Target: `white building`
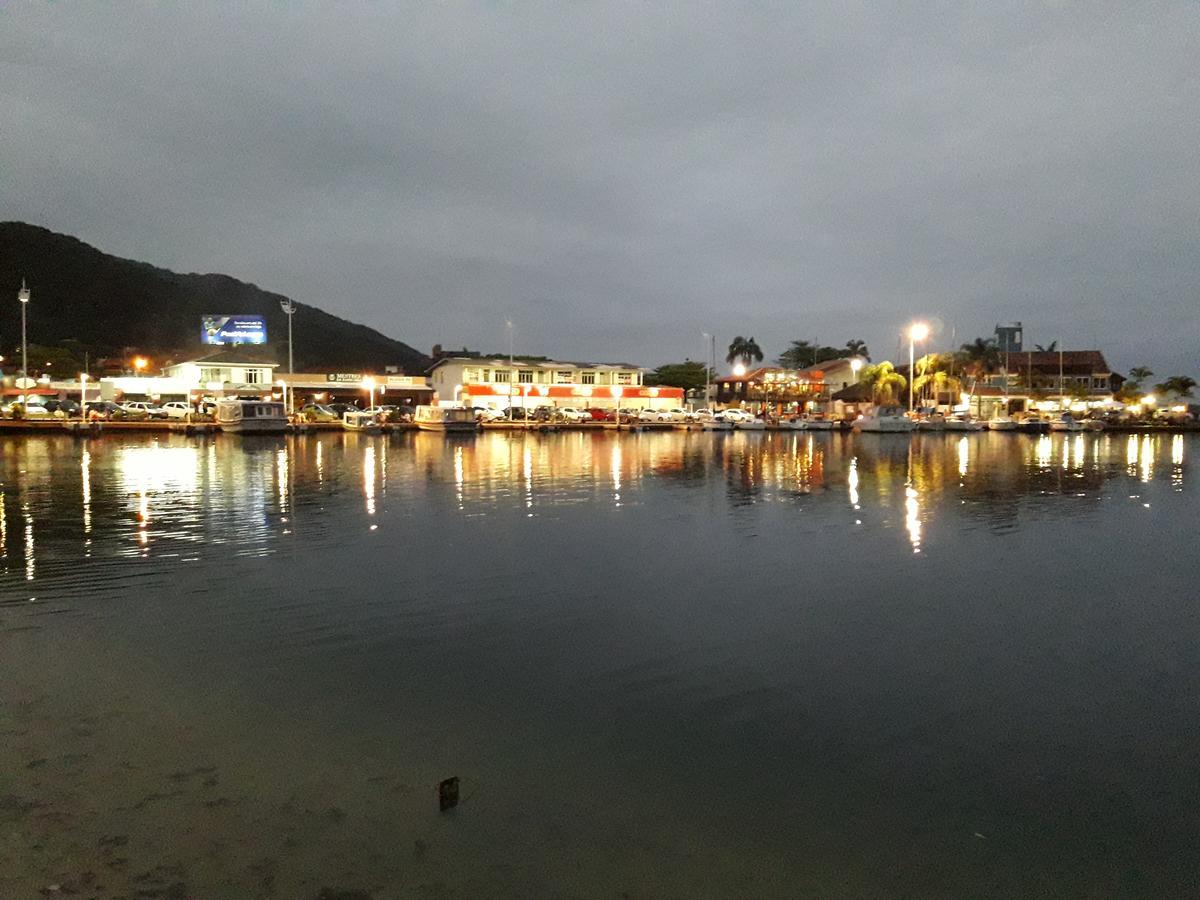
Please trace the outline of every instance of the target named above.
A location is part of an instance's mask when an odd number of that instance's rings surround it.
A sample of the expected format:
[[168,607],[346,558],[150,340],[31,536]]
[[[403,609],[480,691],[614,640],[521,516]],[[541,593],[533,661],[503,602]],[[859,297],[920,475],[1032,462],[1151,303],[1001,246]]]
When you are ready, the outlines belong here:
[[437,402],[443,404],[497,408],[512,406],[601,407],[645,408],[664,409],[683,405],[683,389],[671,387],[645,387],[643,381],[643,370],[633,365],[616,363],[567,362],[552,360],[531,360],[495,358],[446,357],[435,363],[431,370],[430,382]]
[[236,346],[228,349],[223,349],[199,358],[174,364],[163,369],[163,376],[176,382],[188,384],[195,388],[215,390],[231,387],[244,386],[269,390],[274,382],[274,372],[278,364],[244,347]]

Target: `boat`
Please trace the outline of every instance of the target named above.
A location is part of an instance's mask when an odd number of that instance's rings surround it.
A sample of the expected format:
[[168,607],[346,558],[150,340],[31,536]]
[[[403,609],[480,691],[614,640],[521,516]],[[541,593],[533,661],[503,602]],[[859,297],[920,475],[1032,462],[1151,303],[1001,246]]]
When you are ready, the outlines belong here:
[[803,418],[784,418],[777,421],[777,426],[782,430],[804,430],[806,426]]
[[214,418],[223,432],[243,434],[282,434],[286,432],[289,423],[283,403],[258,400],[247,400],[235,398],[224,398],[217,401]]
[[918,420],[917,426],[919,431],[944,431],[946,428],[946,419],[943,415],[935,413],[925,418]]
[[414,421],[419,430],[462,433],[476,431],[478,427],[473,410],[467,408],[420,405],[415,408]]
[[801,419],[804,430],[833,430],[834,426],[833,421],[817,416],[806,416]]
[[890,433],[909,433],[916,429],[916,422],[905,414],[903,408],[896,406],[882,406],[877,408],[869,415],[861,415],[853,424],[854,429],[863,432]]
[[1037,414],[1028,414],[1018,422],[1018,427],[1020,431],[1027,433],[1046,433],[1049,429],[1049,424],[1048,420]]
[[371,434],[382,434],[382,426],[376,413],[372,411],[353,410],[343,413],[342,423],[343,429],[347,431]]
[[1081,421],[1077,420],[1069,413],[1064,413],[1060,416],[1050,420],[1050,430],[1056,432],[1080,432],[1085,430],[1085,426]]
[[982,422],[965,415],[956,415],[946,419],[943,426],[945,431],[966,432],[977,432],[985,430],[986,425]]
[[732,423],[723,419],[710,418],[700,420],[701,430],[708,431],[732,431],[734,427]]
[[987,423],[987,429],[994,431],[1015,431],[1018,427],[1018,423],[1011,418],[1005,415],[1001,415],[990,419]]
[[1085,430],[1090,431],[1103,431],[1106,426],[1104,420],[1093,418],[1089,418],[1080,421]]

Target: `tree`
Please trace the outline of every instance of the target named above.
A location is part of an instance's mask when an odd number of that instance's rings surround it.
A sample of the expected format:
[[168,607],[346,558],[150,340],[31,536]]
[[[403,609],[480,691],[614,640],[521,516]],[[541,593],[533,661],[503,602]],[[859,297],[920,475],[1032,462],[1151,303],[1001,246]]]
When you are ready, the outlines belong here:
[[645,376],[644,382],[646,386],[668,386],[682,388],[686,391],[702,390],[706,382],[706,370],[712,380],[716,375],[706,368],[703,363],[686,360],[681,363],[665,364],[660,366]]
[[795,369],[803,369],[830,360],[843,358],[846,354],[846,349],[826,346],[819,346],[806,340],[793,340],[790,347],[778,358],[777,364],[784,368]]
[[1172,394],[1182,398],[1191,397],[1193,390],[1197,385],[1197,381],[1189,376],[1171,376],[1162,383],[1155,386],[1155,392],[1163,394]]
[[1035,344],[1036,350],[1040,352],[1054,352],[1057,348],[1058,341],[1055,340],[1045,347],[1039,344]]
[[955,361],[954,354],[926,354],[916,361],[917,375],[913,382],[914,390],[922,395],[928,386],[934,397],[942,393],[959,393],[962,389],[962,380],[952,374]]
[[856,356],[861,357],[869,363],[871,359],[868,347],[865,341],[857,339],[853,339],[846,342],[845,348],[848,354],[853,357]]
[[962,345],[959,355],[965,372],[977,380],[996,371],[999,365],[1000,354],[994,339],[976,338],[973,342]]
[[1145,380],[1153,376],[1153,371],[1147,367],[1143,366],[1131,368],[1129,375],[1129,381],[1133,382],[1136,387],[1140,388]]
[[739,335],[735,337],[729,346],[726,361],[733,364],[736,360],[747,366],[756,361],[762,361],[764,356],[753,336],[746,338]]
[[871,386],[873,398],[877,404],[886,405],[893,405],[899,402],[899,397],[907,386],[907,380],[896,371],[892,363],[885,361],[875,365],[864,367],[860,381]]

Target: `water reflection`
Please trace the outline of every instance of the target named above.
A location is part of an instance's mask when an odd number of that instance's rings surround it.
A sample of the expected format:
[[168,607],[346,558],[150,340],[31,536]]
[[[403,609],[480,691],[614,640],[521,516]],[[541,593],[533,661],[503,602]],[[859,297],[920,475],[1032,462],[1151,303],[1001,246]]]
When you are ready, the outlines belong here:
[[[26,581],[38,578],[42,519],[59,534],[67,511],[83,557],[128,552],[143,556],[181,542],[209,545],[235,544],[240,555],[268,554],[279,535],[295,533],[303,508],[330,504],[355,481],[369,528],[389,510],[382,501],[391,489],[398,514],[418,517],[442,503],[468,516],[493,515],[516,501],[525,517],[556,505],[592,503],[603,491],[612,510],[646,502],[644,494],[668,486],[717,489],[733,507],[761,503],[795,505],[814,516],[824,509],[831,488],[849,503],[856,523],[899,529],[914,553],[940,548],[955,521],[983,520],[996,530],[1015,529],[1024,515],[1071,515],[1073,506],[1047,502],[1055,497],[1096,498],[1113,479],[1127,479],[1140,487],[1117,495],[1139,495],[1160,476],[1176,492],[1185,486],[1187,436],[1079,434],[1029,437],[989,434],[903,437],[826,434],[673,433],[616,435],[607,432],[542,435],[490,433],[460,441],[418,433],[362,441],[358,435],[316,434],[268,442],[172,439],[147,442],[109,438],[88,443],[48,437],[9,439],[0,458],[0,563],[5,573],[17,558]],[[304,529],[331,529],[331,520],[308,516]],[[14,510],[20,526],[14,548]]]

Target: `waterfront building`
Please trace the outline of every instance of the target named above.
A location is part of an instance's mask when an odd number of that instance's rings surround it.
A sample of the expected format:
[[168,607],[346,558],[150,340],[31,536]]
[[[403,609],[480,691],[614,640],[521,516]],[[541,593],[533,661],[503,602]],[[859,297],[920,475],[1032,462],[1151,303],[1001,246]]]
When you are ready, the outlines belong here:
[[648,387],[643,384],[644,369],[625,363],[570,362],[546,359],[514,358],[481,358],[456,356],[438,359],[430,369],[430,381],[436,403],[493,408],[554,406],[560,407],[638,408],[665,409],[683,406],[684,390],[676,387]]

